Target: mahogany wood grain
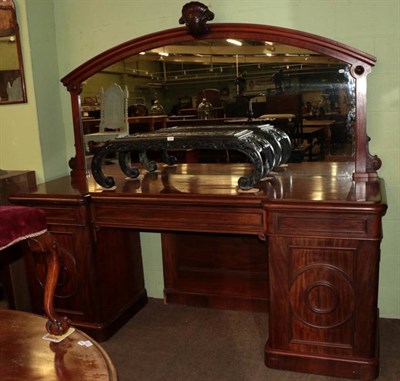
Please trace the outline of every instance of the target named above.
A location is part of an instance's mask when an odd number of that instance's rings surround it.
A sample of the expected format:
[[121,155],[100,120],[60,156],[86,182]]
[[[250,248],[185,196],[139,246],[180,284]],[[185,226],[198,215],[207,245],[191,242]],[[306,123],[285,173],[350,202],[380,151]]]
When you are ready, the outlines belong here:
[[[377,171],[381,165],[380,159],[376,156],[371,156],[368,150],[366,122],[366,78],[375,64],[376,58],[368,54],[338,42],[319,36],[291,29],[258,24],[222,23],[214,23],[201,38],[208,39],[225,39],[230,38],[248,40],[277,42],[311,50],[311,51],[337,59],[349,65],[351,75],[356,79],[356,98],[355,110],[357,116],[354,121],[355,139],[355,160],[354,177],[360,180],[366,180],[377,177]],[[93,75],[113,64],[141,52],[177,43],[188,43],[199,40],[200,36],[192,36],[185,27],[165,30],[136,38],[116,46],[100,54],[81,65],[66,76],[61,80],[71,94],[76,154],[71,160],[72,177],[77,181],[82,181],[86,175],[86,166],[85,153],[83,147],[82,124],[79,95],[81,91],[83,82]]]
[[268,311],[268,258],[265,243],[255,236],[218,234],[178,233],[162,233],[162,247],[164,275],[164,293],[166,302],[197,306],[242,310],[263,311]]
[[[74,326],[80,328],[99,341],[106,340],[139,310],[147,303],[147,297],[144,285],[139,232],[102,228],[100,235],[91,224],[89,198],[72,187],[69,181],[56,180],[53,182],[39,185],[35,193],[12,197],[14,203],[39,207],[46,212],[49,230],[60,245],[60,256],[61,266],[60,275],[56,290],[54,304],[57,312],[70,318]],[[42,314],[43,309],[43,286],[46,275],[46,263],[43,257],[26,253],[25,257],[30,294],[34,313]],[[109,255],[117,251],[118,255]]]
[[[41,339],[46,333],[45,327],[46,319],[40,316],[24,312],[8,310],[0,310],[0,359],[1,379],[5,381],[9,380],[66,381],[76,380],[83,381],[117,381],[117,373],[109,357],[99,344],[78,329],[60,343],[55,343]],[[77,344],[81,341],[90,341],[93,345],[89,347]]]
[[[204,234],[202,239],[216,246],[215,234],[267,239],[270,308],[269,339],[266,348],[266,364],[272,367],[343,377],[371,380],[377,376],[379,367],[377,332],[377,283],[379,268],[379,245],[381,237],[381,220],[386,208],[383,185],[379,180],[377,172],[381,165],[380,158],[369,153],[366,123],[367,76],[376,62],[375,57],[335,41],[299,31],[267,25],[216,23],[204,28],[204,36],[192,36],[185,27],[166,30],[133,39],[112,48],[89,60],[62,79],[71,96],[76,155],[70,160],[71,176],[41,185],[34,191],[12,197],[14,203],[37,205],[47,209],[54,232],[58,232],[69,255],[71,267],[79,262],[79,271],[75,279],[79,289],[65,305],[76,312],[74,318],[92,326],[104,323],[102,313],[109,317],[117,305],[145,294],[137,293],[142,284],[139,254],[133,245],[134,259],[122,243],[135,241],[132,231],[158,231],[167,234]],[[353,163],[301,163],[282,168],[267,181],[262,181],[256,193],[237,193],[237,178],[252,171],[249,165],[218,165],[184,164],[167,168],[162,166],[154,173],[143,172],[137,180],[128,180],[112,165],[105,169],[117,179],[115,189],[105,191],[87,176],[87,164],[83,144],[80,94],[83,82],[106,67],[140,52],[175,43],[189,43],[201,38],[212,39],[230,38],[260,41],[273,41],[307,49],[339,60],[349,65],[349,72],[355,81],[355,155]],[[181,242],[176,253],[171,248],[175,243],[170,240],[165,245],[164,263],[168,287],[187,290],[190,283],[197,291],[203,292],[208,288],[204,278],[197,284],[171,262],[178,259],[178,265],[201,267],[202,255],[194,249],[187,257],[181,254],[190,250],[189,244]],[[125,267],[135,266],[136,285],[128,298],[121,294],[128,278]],[[230,250],[225,244],[218,245],[223,256]],[[226,287],[234,293],[234,283],[231,278]],[[115,233],[121,242],[109,243]],[[99,299],[103,291],[107,296],[102,304]],[[192,2],[192,7],[201,7],[202,3]],[[235,264],[234,259],[225,263],[228,267]],[[124,268],[120,281],[118,268]],[[112,294],[119,303],[110,301]],[[108,301],[113,305],[108,311]]]
[[[291,163],[280,169],[268,180],[261,182],[256,193],[239,193],[236,179],[252,170],[249,164],[182,164],[171,167],[162,166],[154,173],[143,172],[137,180],[127,180],[116,166],[107,166],[107,171],[116,178],[116,189],[104,190],[89,177],[87,184],[71,182],[69,177],[38,186],[37,191],[10,197],[13,202],[40,206],[49,212],[51,230],[74,237],[61,242],[79,263],[79,284],[82,290],[63,302],[82,312],[71,316],[84,328],[99,325],[99,317],[119,316],[116,308],[139,295],[143,285],[137,242],[132,235],[140,231],[158,231],[164,234],[164,264],[166,296],[170,301],[231,308],[233,297],[243,285],[241,297],[269,296],[269,339],[265,349],[265,363],[271,367],[334,376],[371,380],[377,377],[379,369],[378,343],[376,337],[378,330],[377,296],[379,265],[379,247],[382,234],[381,220],[386,210],[383,183],[376,178],[362,183],[353,180],[354,163]],[[126,299],[121,290],[127,287],[130,274],[136,274],[137,284]],[[265,255],[268,260],[268,268],[255,244],[259,238],[265,239]],[[259,264],[264,280],[253,277]],[[246,264],[247,249],[252,251]],[[131,249],[124,249],[130,241]],[[263,288],[268,284],[268,293]],[[201,245],[190,245],[198,241]]]
[[36,179],[34,171],[5,171],[0,173],[0,205],[8,205],[9,203],[8,199],[9,195],[19,192],[27,192],[35,190],[36,184]]
[[55,311],[54,304],[54,299],[57,283],[59,279],[60,265],[60,248],[58,243],[52,234],[48,230],[46,232],[35,237],[28,238],[26,242],[31,253],[40,254],[44,256],[46,267],[46,272],[43,284],[44,289],[43,294],[43,308],[48,320],[46,326],[47,330],[50,334],[59,335],[65,334],[70,326],[70,321],[67,316],[61,316]]

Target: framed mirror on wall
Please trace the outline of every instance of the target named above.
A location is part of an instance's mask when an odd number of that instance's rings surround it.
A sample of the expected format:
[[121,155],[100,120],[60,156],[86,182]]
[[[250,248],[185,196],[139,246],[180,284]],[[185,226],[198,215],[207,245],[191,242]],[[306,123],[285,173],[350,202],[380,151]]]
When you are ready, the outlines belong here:
[[13,0],[2,0],[0,3],[0,104],[26,103],[27,99],[24,76],[23,63],[20,38],[15,6]]

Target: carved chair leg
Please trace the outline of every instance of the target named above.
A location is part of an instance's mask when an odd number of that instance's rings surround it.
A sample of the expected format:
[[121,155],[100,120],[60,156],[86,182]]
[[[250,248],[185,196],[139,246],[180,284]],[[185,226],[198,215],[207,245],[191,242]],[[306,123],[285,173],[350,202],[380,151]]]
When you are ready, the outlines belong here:
[[44,291],[44,310],[48,320],[46,326],[47,331],[51,334],[56,335],[62,335],[67,331],[70,325],[70,320],[66,317],[60,317],[55,311],[53,303],[57,284],[60,266],[60,260],[58,244],[52,234],[46,231],[44,234],[36,237],[29,238],[27,242],[32,252],[37,253],[44,253],[47,266],[47,270],[46,281]]

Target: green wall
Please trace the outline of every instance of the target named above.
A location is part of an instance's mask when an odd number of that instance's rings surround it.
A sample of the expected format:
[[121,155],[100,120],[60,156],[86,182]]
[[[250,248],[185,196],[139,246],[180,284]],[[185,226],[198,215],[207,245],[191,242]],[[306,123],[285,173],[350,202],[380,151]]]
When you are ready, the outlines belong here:
[[36,171],[38,182],[44,181],[44,170],[42,158],[42,151],[40,141],[40,136],[34,88],[33,78],[28,29],[26,18],[26,14],[25,1],[17,1],[16,5],[22,44],[22,53],[24,58],[25,74],[28,103],[22,104],[4,105],[0,105],[0,169],[13,170],[24,170],[28,169]]
[[[68,173],[65,163],[73,154],[73,136],[69,94],[60,84],[59,79],[93,56],[117,44],[144,34],[179,26],[178,21],[184,1],[172,0],[112,0],[16,0],[18,10],[22,13],[23,44],[26,64],[29,104],[25,106],[0,106],[0,148],[0,168],[15,162],[15,167],[36,169],[41,177],[41,159],[44,164],[44,177],[51,178],[62,172]],[[400,57],[400,2],[396,0],[272,0],[267,2],[263,0],[220,0],[205,2],[215,14],[215,22],[239,22],[277,25],[321,35],[355,47],[376,56],[379,60],[368,79],[368,131],[371,138],[370,152],[379,155],[384,163],[379,175],[385,179],[389,210],[383,221],[384,235],[382,246],[379,306],[382,316],[400,318],[400,109],[400,81],[399,77]],[[163,284],[159,234],[142,234],[146,284],[150,296],[161,297]],[[26,147],[26,140],[32,140],[32,148]],[[41,145],[38,149],[39,133]],[[29,43],[32,57],[29,53]]]
[[40,139],[45,176],[46,180],[54,179],[65,175],[67,168],[67,161],[65,160],[66,142],[64,130],[64,125],[61,112],[60,97],[59,93],[64,90],[55,79],[60,77],[58,69],[56,38],[56,28],[53,9],[53,2],[48,0],[35,1],[26,1],[27,16],[33,73],[33,77],[37,110],[37,116],[39,124]]

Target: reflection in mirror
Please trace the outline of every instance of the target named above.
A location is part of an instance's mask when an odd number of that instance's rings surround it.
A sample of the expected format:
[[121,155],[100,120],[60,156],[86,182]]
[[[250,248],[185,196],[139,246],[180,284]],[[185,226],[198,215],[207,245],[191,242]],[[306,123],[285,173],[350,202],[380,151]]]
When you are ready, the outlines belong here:
[[12,0],[2,0],[0,3],[0,104],[22,103],[27,101],[26,97],[22,57],[17,19],[14,4]]
[[[190,43],[183,43],[165,46],[135,55],[116,63],[87,79],[83,84],[81,96],[81,110],[86,143],[91,141],[99,130],[100,114],[100,93],[114,83],[129,91],[128,110],[130,133],[141,132],[162,127],[210,125],[223,126],[239,123],[256,124],[269,123],[281,128],[289,134],[299,155],[293,155],[292,160],[348,160],[353,158],[353,123],[355,115],[355,80],[350,74],[350,66],[333,58],[304,49],[272,42],[237,40],[200,40]],[[151,118],[154,114],[155,104],[164,110],[164,118],[158,126]],[[91,153],[88,145],[86,145],[87,153]]]

